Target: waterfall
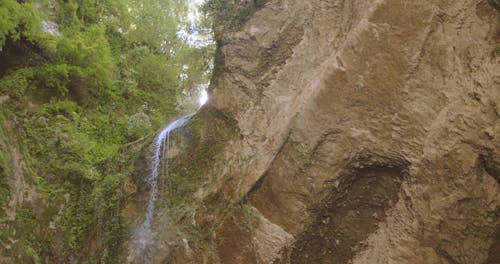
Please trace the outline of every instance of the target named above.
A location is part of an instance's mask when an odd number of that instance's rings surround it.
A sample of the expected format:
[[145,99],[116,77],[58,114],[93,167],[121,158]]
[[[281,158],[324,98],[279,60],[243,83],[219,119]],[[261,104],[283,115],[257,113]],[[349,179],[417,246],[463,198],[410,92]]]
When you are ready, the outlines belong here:
[[151,174],[149,176],[146,180],[150,184],[151,188],[144,220],[137,234],[135,248],[136,256],[141,256],[146,248],[150,243],[153,236],[151,230],[151,225],[154,214],[155,201],[157,196],[158,188],[157,184],[160,171],[164,171],[165,177],[168,177],[168,170],[169,162],[168,158],[170,146],[170,135],[187,123],[194,114],[188,114],[172,122],[159,133],[155,139],[153,146]]

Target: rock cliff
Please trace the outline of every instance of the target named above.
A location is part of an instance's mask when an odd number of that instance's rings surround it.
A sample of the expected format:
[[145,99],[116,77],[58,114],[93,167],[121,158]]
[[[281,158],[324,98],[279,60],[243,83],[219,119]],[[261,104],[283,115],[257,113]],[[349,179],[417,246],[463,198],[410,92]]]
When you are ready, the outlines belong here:
[[[203,183],[191,200],[195,208],[187,220],[178,222],[181,229],[187,225],[198,233],[197,240],[176,245],[171,255],[159,246],[156,261],[167,260],[177,263],[366,263],[491,264],[500,263],[500,65],[494,51],[500,42],[500,12],[496,1],[474,0],[432,0],[412,1],[390,0],[271,0],[253,13],[239,30],[222,32],[219,38],[218,62],[210,93],[210,103],[199,114],[201,139],[211,136],[224,145],[203,171]],[[214,145],[213,140],[202,140],[201,145]]]

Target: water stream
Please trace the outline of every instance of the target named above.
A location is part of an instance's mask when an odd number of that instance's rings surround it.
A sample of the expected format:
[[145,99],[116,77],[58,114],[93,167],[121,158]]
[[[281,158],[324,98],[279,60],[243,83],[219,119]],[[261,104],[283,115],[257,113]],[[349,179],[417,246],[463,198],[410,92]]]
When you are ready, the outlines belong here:
[[[155,203],[158,192],[158,177],[165,177],[168,181],[169,175],[169,155],[171,144],[171,136],[178,132],[178,130],[187,124],[194,114],[188,114],[172,122],[159,133],[156,137],[153,146],[153,151],[151,161],[151,173],[146,180],[150,185],[150,191],[149,198],[143,222],[137,231],[134,244],[136,257],[143,259],[145,254],[148,249],[154,242],[154,235],[151,228],[155,211]],[[179,38],[183,40],[192,47],[199,48],[205,47],[213,44],[212,34],[208,26],[204,31],[201,26],[202,14],[199,10],[200,6],[206,2],[206,0],[189,0],[188,9],[188,23],[184,26],[179,28],[177,34]],[[208,83],[198,85],[200,107],[206,103],[208,99],[207,89]]]
[[156,137],[153,146],[153,150],[151,162],[151,173],[146,180],[151,185],[150,193],[144,220],[137,234],[135,248],[136,256],[141,256],[145,250],[152,241],[153,235],[151,231],[151,224],[153,219],[156,199],[158,190],[157,182],[161,172],[168,179],[169,169],[169,151],[171,146],[170,141],[171,134],[175,134],[178,129],[186,125],[194,114],[188,114],[172,122],[159,133]]

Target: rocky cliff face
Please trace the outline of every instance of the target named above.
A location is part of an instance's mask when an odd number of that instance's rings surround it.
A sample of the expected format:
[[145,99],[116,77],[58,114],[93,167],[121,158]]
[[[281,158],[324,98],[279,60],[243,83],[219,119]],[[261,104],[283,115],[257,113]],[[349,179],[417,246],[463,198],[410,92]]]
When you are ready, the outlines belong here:
[[404,1],[396,0],[349,1],[341,0],[272,0],[254,13],[238,32],[224,32],[220,39],[220,62],[212,87],[210,104],[203,110],[201,131],[209,131],[215,122],[223,123],[234,132],[219,135],[218,140],[224,142],[224,147],[204,172],[205,182],[193,198],[196,209],[188,225],[200,233],[200,240],[187,244],[167,259],[179,263],[397,263],[500,264],[500,64],[493,51],[500,41],[500,14],[495,1],[475,0]]

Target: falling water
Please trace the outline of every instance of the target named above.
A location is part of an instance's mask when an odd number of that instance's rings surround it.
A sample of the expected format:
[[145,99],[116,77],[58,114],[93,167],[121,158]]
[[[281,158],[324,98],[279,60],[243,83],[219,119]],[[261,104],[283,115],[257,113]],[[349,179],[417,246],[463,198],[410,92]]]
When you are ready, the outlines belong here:
[[135,248],[136,256],[141,256],[144,251],[151,241],[152,236],[151,229],[151,224],[154,213],[155,202],[158,190],[157,184],[160,169],[165,171],[165,176],[168,177],[168,167],[169,163],[168,159],[168,155],[170,147],[170,135],[187,123],[194,114],[189,114],[174,121],[161,131],[157,136],[153,145],[153,150],[151,174],[147,179],[147,181],[151,187],[150,194],[144,221],[138,231]]

